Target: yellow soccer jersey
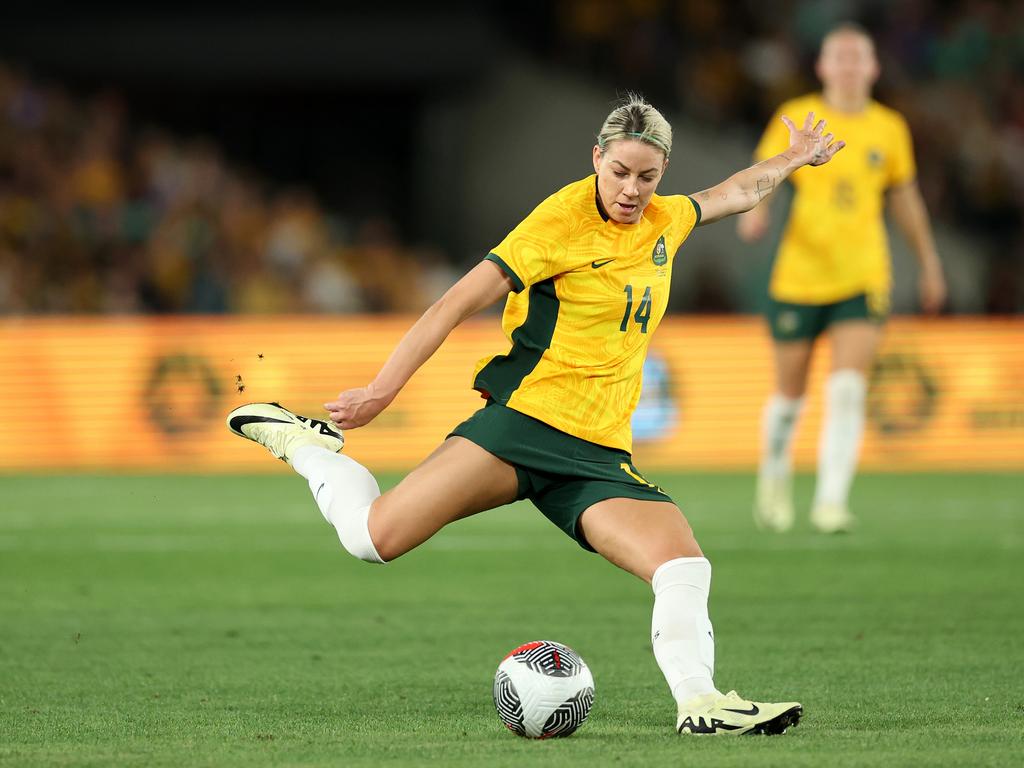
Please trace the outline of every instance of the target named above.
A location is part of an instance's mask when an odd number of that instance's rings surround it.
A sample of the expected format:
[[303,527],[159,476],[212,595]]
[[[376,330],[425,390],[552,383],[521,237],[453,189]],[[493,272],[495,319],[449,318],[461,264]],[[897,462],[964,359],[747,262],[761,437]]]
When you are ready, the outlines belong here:
[[606,218],[597,204],[595,175],[569,185],[545,200],[486,257],[499,265],[517,287],[507,300],[502,323],[512,346],[508,353],[483,359],[477,366],[474,387],[487,397],[587,441],[631,452],[631,416],[640,396],[642,367],[649,341],[667,307],[674,254],[699,220],[699,206],[687,196],[653,196],[639,223],[627,226]]
[[784,113],[799,127],[810,110],[827,121],[826,133],[831,131],[848,145],[825,166],[800,168],[790,178],[796,189],[791,212],[776,259],[769,292],[777,300],[796,303],[826,304],[864,293],[887,300],[891,284],[889,250],[883,215],[885,190],[913,181],[916,171],[909,128],[900,114],[872,100],[860,114],[843,113],[830,108],[819,93],[785,102],[774,115],[755,152],[758,161],[767,159],[785,150],[789,144],[788,130],[779,118]]

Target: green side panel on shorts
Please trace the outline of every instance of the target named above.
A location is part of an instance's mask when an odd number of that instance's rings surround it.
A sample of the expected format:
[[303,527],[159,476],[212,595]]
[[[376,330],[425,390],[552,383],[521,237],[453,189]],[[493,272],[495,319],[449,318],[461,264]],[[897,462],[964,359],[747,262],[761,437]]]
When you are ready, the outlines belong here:
[[550,345],[555,329],[560,305],[554,286],[554,277],[530,286],[529,293],[529,304],[526,320],[512,334],[513,347],[508,354],[495,357],[479,372],[474,382],[474,388],[489,395],[496,402],[505,404],[527,376],[533,371]]
[[525,289],[525,285],[522,280],[515,272],[501,257],[494,253],[489,253],[484,260],[488,260],[498,265],[502,270],[512,281],[515,287],[515,292],[518,293]]

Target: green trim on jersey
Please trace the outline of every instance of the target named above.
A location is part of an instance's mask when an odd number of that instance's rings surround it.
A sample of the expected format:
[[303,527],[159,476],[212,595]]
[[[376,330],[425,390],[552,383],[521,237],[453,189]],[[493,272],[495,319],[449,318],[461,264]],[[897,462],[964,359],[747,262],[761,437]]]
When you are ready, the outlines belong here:
[[507,355],[496,356],[481,369],[474,382],[474,389],[486,393],[496,402],[505,404],[526,378],[535,368],[550,345],[554,334],[560,306],[554,285],[554,277],[529,286],[529,302],[526,319],[511,335],[513,346]]
[[702,216],[702,210],[698,202],[691,196],[687,196],[688,200],[692,203],[695,210],[696,216],[696,221],[694,225],[695,227],[700,224]]
[[525,289],[525,285],[521,279],[514,271],[501,257],[494,253],[489,253],[484,260],[489,260],[497,264],[502,270],[512,281],[515,287],[515,292],[518,293]]

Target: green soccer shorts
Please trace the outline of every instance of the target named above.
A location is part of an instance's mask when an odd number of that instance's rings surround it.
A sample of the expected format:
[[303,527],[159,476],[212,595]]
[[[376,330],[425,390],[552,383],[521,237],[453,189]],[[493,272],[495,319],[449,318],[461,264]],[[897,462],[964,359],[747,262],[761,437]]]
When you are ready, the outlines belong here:
[[625,498],[672,503],[672,499],[659,487],[647,481],[632,463],[630,453],[589,442],[565,433],[529,416],[497,403],[490,403],[459,425],[448,435],[466,438],[514,467],[518,481],[518,499],[528,499],[553,523],[585,549],[594,551],[579,531],[579,518],[586,509],[598,502],[611,498]]
[[887,294],[870,294],[862,293],[847,299],[826,304],[815,305],[783,302],[770,297],[767,316],[773,340],[780,341],[814,340],[833,324],[847,320],[867,320],[881,325],[888,317],[889,303]]

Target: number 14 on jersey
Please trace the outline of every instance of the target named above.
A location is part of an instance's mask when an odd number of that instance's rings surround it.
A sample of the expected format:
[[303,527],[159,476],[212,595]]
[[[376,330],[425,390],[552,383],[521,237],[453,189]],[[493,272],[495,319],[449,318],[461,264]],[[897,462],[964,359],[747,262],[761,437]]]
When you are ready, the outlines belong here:
[[[651,286],[645,288],[635,314],[632,314],[632,318],[640,327],[641,333],[647,333],[647,328],[651,313],[652,300],[651,299]],[[631,314],[633,312],[634,294],[634,290],[632,284],[628,284],[623,288],[626,295],[626,308],[620,326],[620,331],[625,332],[628,326]]]

